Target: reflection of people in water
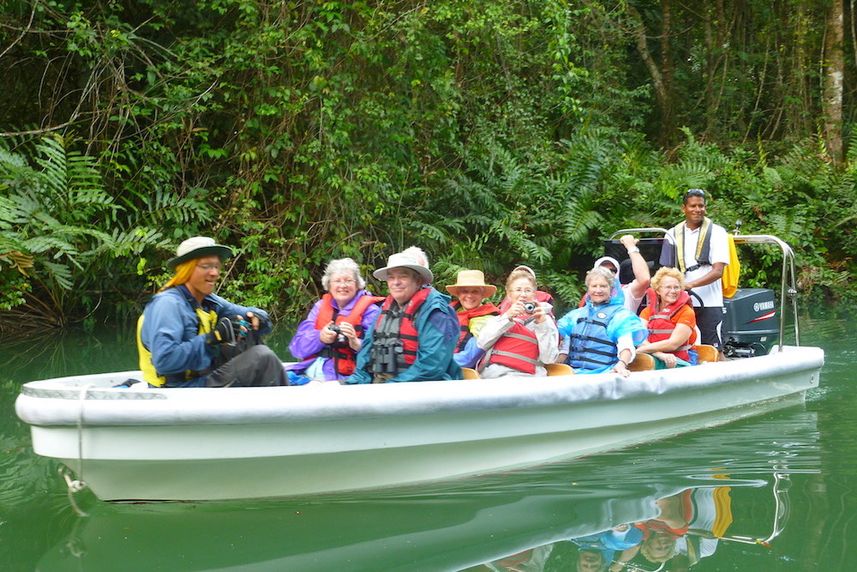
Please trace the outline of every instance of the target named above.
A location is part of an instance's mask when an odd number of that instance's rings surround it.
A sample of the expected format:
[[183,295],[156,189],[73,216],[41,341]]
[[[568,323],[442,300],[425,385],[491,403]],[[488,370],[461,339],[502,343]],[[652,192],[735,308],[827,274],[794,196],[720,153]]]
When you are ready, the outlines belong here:
[[639,554],[649,563],[660,564],[667,562],[676,554],[676,543],[678,538],[688,532],[688,526],[693,510],[691,499],[692,488],[678,494],[655,501],[659,511],[659,517],[642,522],[635,523],[634,527],[642,533],[642,542],[638,545],[623,551],[618,560],[611,565],[610,570],[615,571],[621,570]]
[[676,544],[678,536],[671,532],[663,531],[657,531],[652,533],[644,540],[640,546],[640,552],[649,562],[658,563],[662,563],[671,559],[676,553]]
[[589,548],[579,550],[576,566],[576,572],[600,572],[604,569],[605,561],[602,553],[595,549],[587,549]]
[[482,564],[477,570],[483,568],[492,572],[542,572],[545,568],[545,563],[553,548],[553,544],[548,544],[534,548],[525,550],[494,561]]
[[[613,561],[617,551],[623,551],[638,546],[643,536],[641,531],[636,527],[626,524],[621,524],[610,529],[599,533],[573,539],[574,543],[580,546],[580,555],[578,559],[578,570],[601,570],[605,566]],[[599,556],[598,560],[601,564],[602,568],[586,568],[584,564],[590,566],[594,564],[594,560],[590,557],[583,557],[584,552],[593,552],[598,552]]]
[[703,557],[712,555],[716,549],[717,538],[723,536],[732,521],[729,487],[703,487],[689,490],[655,501],[659,511],[659,517],[635,524],[634,528],[641,532],[642,542],[623,551],[618,558],[610,565],[609,570],[615,572],[626,569],[629,563],[639,562],[640,557],[646,560],[639,563],[648,570],[650,565],[656,566],[669,562],[668,570],[687,570]]

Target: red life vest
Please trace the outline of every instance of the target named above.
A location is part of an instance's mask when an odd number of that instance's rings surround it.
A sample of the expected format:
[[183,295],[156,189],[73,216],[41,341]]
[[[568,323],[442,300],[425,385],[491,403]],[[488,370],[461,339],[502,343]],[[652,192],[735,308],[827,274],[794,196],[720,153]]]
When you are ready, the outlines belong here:
[[450,305],[456,312],[460,327],[460,332],[458,342],[455,351],[457,353],[463,350],[469,340],[473,337],[469,327],[469,323],[472,318],[480,317],[490,315],[499,315],[499,311],[497,307],[490,303],[484,304],[470,310],[460,310],[460,302],[455,299]]
[[[646,293],[648,306],[652,312],[648,320],[649,342],[655,342],[669,339],[677,324],[671,319],[686,305],[691,306],[690,296],[686,290],[681,292],[676,302],[658,311],[658,298],[656,292],[650,287]],[[692,330],[690,337],[686,343],[672,352],[677,357],[686,361],[690,361],[688,351],[696,341],[696,333]]]
[[[348,315],[342,315],[333,305],[333,296],[329,293],[325,293],[322,298],[322,303],[316,318],[315,329],[319,331],[325,327],[332,319],[335,324],[348,323],[353,326],[358,337],[363,338],[362,318],[366,310],[370,305],[380,303],[384,298],[365,294],[357,300]],[[345,376],[350,375],[354,372],[356,364],[356,353],[347,342],[343,344],[335,341],[330,347],[330,356],[334,361],[334,368],[337,373]]]
[[[409,365],[413,364],[416,359],[417,353],[419,346],[418,333],[415,327],[414,323],[416,315],[430,293],[432,288],[423,288],[416,293],[408,302],[403,310],[403,314],[401,318],[398,337],[401,341],[402,349],[402,357],[405,363]],[[382,306],[381,314],[376,324],[376,329],[384,320],[394,300],[392,296],[387,296]]]
[[516,320],[513,326],[502,335],[488,351],[486,365],[496,363],[531,375],[535,374],[539,355],[538,339],[535,333]]

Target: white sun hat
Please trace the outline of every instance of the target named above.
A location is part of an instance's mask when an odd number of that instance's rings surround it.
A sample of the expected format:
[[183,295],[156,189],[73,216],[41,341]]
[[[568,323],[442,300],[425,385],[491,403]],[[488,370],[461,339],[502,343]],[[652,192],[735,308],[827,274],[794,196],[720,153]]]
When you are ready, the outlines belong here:
[[211,256],[217,256],[222,260],[233,257],[233,252],[229,247],[217,244],[212,238],[200,236],[196,236],[187,239],[180,244],[176,251],[176,256],[168,261],[167,264],[170,269],[175,269],[178,265],[190,260]]
[[401,252],[393,254],[388,258],[386,266],[378,269],[373,272],[373,276],[377,279],[382,280],[386,280],[388,270],[395,268],[408,268],[418,273],[427,285],[433,281],[433,275],[429,268],[428,259],[425,253],[420,248],[412,246]]

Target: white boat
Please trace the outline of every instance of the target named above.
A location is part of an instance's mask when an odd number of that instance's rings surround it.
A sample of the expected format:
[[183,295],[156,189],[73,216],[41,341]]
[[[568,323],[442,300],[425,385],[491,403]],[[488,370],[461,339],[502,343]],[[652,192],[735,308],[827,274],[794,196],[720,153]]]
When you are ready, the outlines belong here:
[[[628,379],[612,374],[347,386],[317,383],[299,387],[159,389],[113,387],[140,372],[76,376],[25,383],[15,405],[18,416],[30,425],[35,453],[59,460],[76,473],[75,487],[85,483],[103,500],[213,500],[292,496],[408,484],[509,469],[615,449],[753,415],[761,411],[803,401],[806,390],[817,387],[825,353],[819,348],[784,344],[781,327],[779,343],[766,355],[706,364],[690,368],[635,372]],[[793,257],[787,245],[771,237],[747,237],[781,244],[785,256],[782,305],[784,310],[789,276],[794,291]]]

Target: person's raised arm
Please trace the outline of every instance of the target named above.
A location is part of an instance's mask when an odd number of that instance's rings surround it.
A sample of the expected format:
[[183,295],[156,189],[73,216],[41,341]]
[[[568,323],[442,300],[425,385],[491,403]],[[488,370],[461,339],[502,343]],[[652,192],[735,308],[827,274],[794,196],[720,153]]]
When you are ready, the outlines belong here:
[[623,235],[620,239],[620,241],[626,249],[631,263],[634,276],[634,280],[629,285],[630,292],[634,298],[641,298],[650,284],[651,275],[647,261],[643,257],[637,244],[639,240],[630,235]]

